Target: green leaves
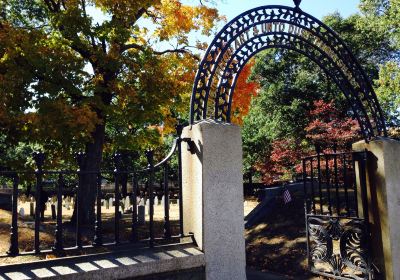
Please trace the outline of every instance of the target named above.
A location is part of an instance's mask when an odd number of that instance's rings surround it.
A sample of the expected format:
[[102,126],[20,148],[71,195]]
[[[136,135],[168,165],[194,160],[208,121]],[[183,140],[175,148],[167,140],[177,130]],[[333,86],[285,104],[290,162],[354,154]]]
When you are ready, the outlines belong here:
[[376,90],[382,108],[385,113],[388,124],[392,127],[398,127],[400,124],[400,67],[397,63],[393,62],[387,62],[386,64],[382,65],[380,70],[379,77],[375,82]]
[[362,23],[366,25],[371,29],[377,30],[379,32],[386,33],[390,33],[393,39],[392,43],[396,46],[397,50],[400,48],[400,2],[397,0],[388,1],[390,0],[361,0],[360,8],[363,13],[365,21]]

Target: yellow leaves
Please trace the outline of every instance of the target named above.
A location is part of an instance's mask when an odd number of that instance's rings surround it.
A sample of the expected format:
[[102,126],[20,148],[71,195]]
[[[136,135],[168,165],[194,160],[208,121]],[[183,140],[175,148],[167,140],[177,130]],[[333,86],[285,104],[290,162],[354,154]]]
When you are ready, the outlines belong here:
[[161,131],[160,129],[160,133],[164,136],[175,132],[176,119],[172,117],[170,110],[170,108],[164,108],[162,109],[163,119],[163,126]]
[[215,24],[215,22],[214,22],[216,19],[221,20],[226,19],[223,17],[219,17],[218,11],[215,9],[211,9],[205,6],[199,6],[201,7],[196,7],[196,11],[200,20],[200,24],[199,24],[203,29],[202,33],[205,35],[210,35],[210,31],[211,31]]
[[160,35],[161,39],[167,38],[177,32],[177,31],[187,33],[193,28],[199,29],[194,25],[194,21],[195,11],[192,7],[184,6],[179,1],[163,0],[161,5],[160,12],[162,12],[164,16],[163,24],[164,28],[160,30]]
[[139,9],[143,7],[143,8],[147,8],[152,5],[156,5],[161,2],[158,0],[93,0],[89,2],[94,4],[105,12],[114,14],[118,16],[122,16],[125,14],[132,15],[136,14]]
[[170,39],[173,37],[178,37],[178,43],[185,43],[186,35],[193,30],[200,30],[201,28],[203,34],[208,34],[215,25],[216,21],[220,19],[218,12],[216,9],[202,5],[195,7],[181,4],[181,1],[175,0],[162,0],[160,6],[155,6],[155,10],[154,12],[156,15],[153,19],[155,23],[160,24],[156,30],[156,34],[161,41]]
[[133,87],[120,81],[114,81],[111,86],[112,90],[115,93],[116,97],[117,105],[120,109],[124,111],[128,108],[129,104],[134,104],[139,102],[138,98],[137,97],[136,89]]

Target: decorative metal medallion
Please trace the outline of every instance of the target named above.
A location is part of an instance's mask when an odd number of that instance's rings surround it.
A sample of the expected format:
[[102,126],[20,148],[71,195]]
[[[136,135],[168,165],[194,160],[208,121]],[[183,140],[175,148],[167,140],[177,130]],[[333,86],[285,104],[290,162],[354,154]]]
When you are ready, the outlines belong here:
[[347,98],[359,123],[365,138],[369,139],[377,135],[386,135],[385,121],[379,103],[369,80],[354,56],[339,36],[321,21],[303,12],[299,7],[301,1],[295,1],[296,8],[281,6],[264,6],[250,10],[240,15],[227,24],[219,33],[210,45],[200,65],[195,80],[191,100],[191,109],[190,120],[191,124],[197,121],[208,118],[224,122],[230,122],[232,101],[237,79],[242,69],[249,59],[262,50],[273,48],[286,49],[301,53],[309,58],[322,68],[327,75],[334,81],[343,92]]
[[371,269],[368,257],[368,233],[364,219],[307,215],[308,244],[309,260],[310,270],[314,273],[338,279],[354,279],[358,280],[373,279],[373,270]]

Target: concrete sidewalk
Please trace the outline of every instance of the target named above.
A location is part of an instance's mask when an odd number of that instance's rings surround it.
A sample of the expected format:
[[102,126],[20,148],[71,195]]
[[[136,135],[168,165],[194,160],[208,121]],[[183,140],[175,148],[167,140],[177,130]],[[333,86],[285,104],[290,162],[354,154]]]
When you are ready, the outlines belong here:
[[[101,280],[110,279],[171,279],[163,276],[169,274],[178,275],[182,272],[185,272],[180,279],[202,279],[200,278],[187,278],[193,275],[202,275],[204,270],[205,262],[204,255],[194,244],[176,244],[150,249],[131,249],[127,248],[125,251],[68,257],[63,258],[11,265],[0,266],[0,280],[19,280],[45,278],[62,279],[73,279],[77,280],[82,279],[97,279]],[[185,278],[181,278],[187,275],[189,275]]]

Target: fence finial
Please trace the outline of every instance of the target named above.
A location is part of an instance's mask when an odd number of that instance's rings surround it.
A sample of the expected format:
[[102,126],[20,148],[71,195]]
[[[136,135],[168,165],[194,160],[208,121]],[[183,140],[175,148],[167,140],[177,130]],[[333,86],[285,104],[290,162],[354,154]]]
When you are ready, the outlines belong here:
[[154,166],[153,158],[154,156],[154,151],[149,149],[150,150],[146,150],[145,155],[147,159],[148,163],[148,167],[151,168]]
[[115,171],[120,171],[122,168],[123,164],[122,159],[123,161],[123,156],[121,152],[115,152],[113,156]]
[[43,168],[44,162],[46,157],[44,153],[39,151],[38,152],[34,152],[33,155],[32,155],[38,170],[42,170]]
[[175,126],[175,127],[178,138],[179,137],[181,136],[184,126],[184,125],[180,123]]
[[302,0],[293,0],[296,7],[296,9],[300,9],[300,7],[299,7],[301,3]]
[[79,170],[82,170],[84,166],[86,157],[86,153],[82,152],[79,152],[75,153],[75,158],[79,168]]

